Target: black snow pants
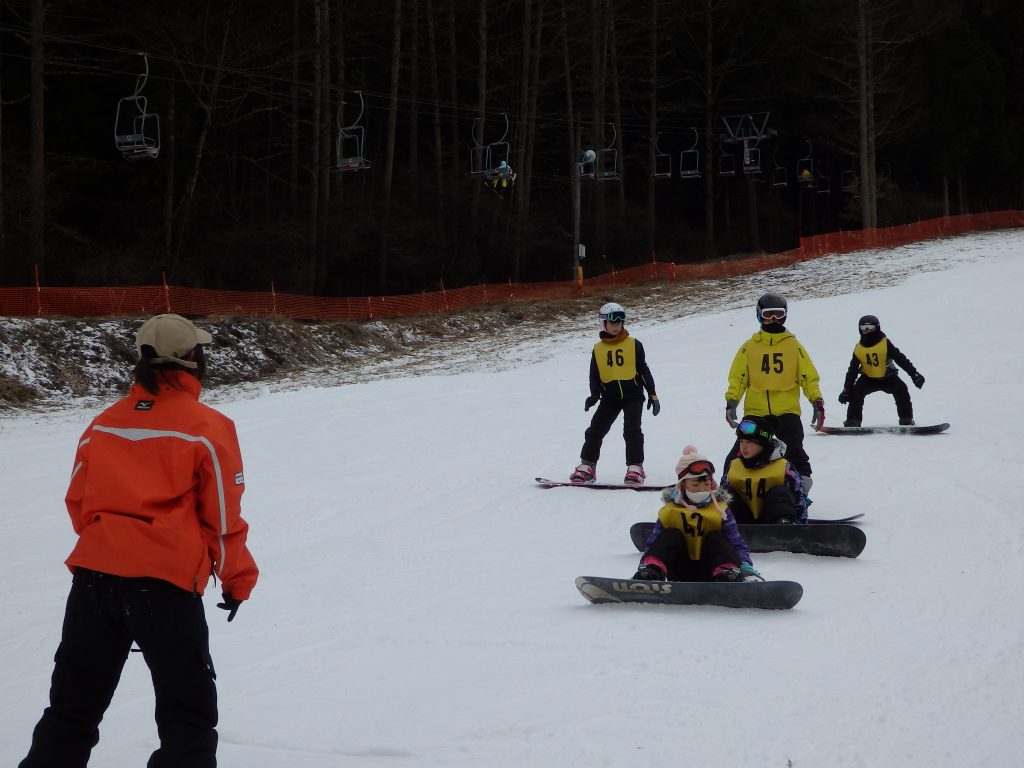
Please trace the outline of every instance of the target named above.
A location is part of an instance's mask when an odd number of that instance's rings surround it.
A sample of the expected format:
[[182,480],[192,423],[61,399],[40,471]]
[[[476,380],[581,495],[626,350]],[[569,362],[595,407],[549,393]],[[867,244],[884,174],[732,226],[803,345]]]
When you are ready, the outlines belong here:
[[880,378],[871,378],[863,375],[858,378],[849,394],[850,399],[847,408],[847,419],[861,422],[863,417],[863,405],[867,395],[875,392],[882,391],[892,395],[896,404],[898,418],[902,420],[913,420],[913,408],[909,390],[905,382],[897,375],[891,375]]
[[711,531],[703,537],[700,560],[695,561],[689,558],[685,537],[682,531],[676,528],[664,528],[650,545],[644,556],[652,556],[663,562],[667,569],[667,580],[672,581],[712,581],[712,573],[717,566],[730,564],[738,567],[740,561],[734,549],[722,531]]
[[626,464],[642,465],[644,460],[644,439],[641,424],[645,400],[641,398],[622,400],[602,397],[593,416],[590,427],[585,431],[585,439],[580,455],[582,461],[596,465],[599,459],[603,440],[621,411],[623,415],[623,435],[625,442]]
[[84,768],[99,737],[98,725],[110,703],[133,642],[137,644],[151,673],[156,699],[155,715],[161,745],[148,760],[147,768],[215,768],[218,716],[215,674],[209,652],[208,630],[201,598],[160,579],[119,577],[79,568],[74,573],[51,683],[50,702],[33,732],[31,749],[18,768]]
[[733,514],[737,523],[748,524],[759,523],[768,524],[777,523],[782,518],[786,518],[794,522],[799,519],[801,512],[797,507],[793,492],[786,485],[779,485],[767,491],[762,498],[762,506],[760,518],[756,519],[751,511],[743,494],[733,491],[733,497],[729,505],[730,510]]

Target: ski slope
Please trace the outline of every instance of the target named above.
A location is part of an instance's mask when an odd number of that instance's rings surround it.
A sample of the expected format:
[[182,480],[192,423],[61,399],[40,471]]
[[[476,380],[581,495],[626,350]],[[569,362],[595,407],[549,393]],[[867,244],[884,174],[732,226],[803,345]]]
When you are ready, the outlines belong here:
[[[807,435],[805,444],[814,466],[813,516],[827,518],[864,512],[868,546],[856,561],[777,553],[753,556],[767,578],[799,580],[806,590],[792,612],[588,605],[574,589],[576,575],[632,575],[638,559],[628,537],[629,524],[655,516],[656,494],[536,488],[533,476],[566,477],[574,466],[591,413],[584,413],[588,356],[598,325],[507,345],[500,364],[455,365],[433,360],[432,373],[324,388],[216,394],[217,405],[236,421],[246,462],[245,512],[262,578],[230,626],[212,588],[205,597],[220,691],[220,765],[249,768],[659,766],[1012,768],[1024,752],[1024,630],[1021,513],[1016,485],[1024,458],[1013,408],[1024,368],[1020,347],[1024,231],[1008,231],[927,243],[886,252],[828,257],[744,281],[744,294],[626,322],[645,346],[664,408],[659,417],[644,416],[649,482],[668,481],[683,444],[694,443],[719,463],[734,439],[722,418],[726,370],[737,348],[756,328],[752,306],[766,289],[780,290],[791,300],[788,327],[803,342],[821,373],[828,423],[841,423],[845,409],[836,402],[863,314],[870,313],[928,379],[922,391],[912,390],[918,424],[950,421],[949,433],[931,437]],[[0,545],[1,594],[0,765],[14,766],[23,757],[46,697],[70,576],[62,564],[74,542],[62,501],[78,436],[94,411],[73,410],[0,419],[0,483],[5,529]],[[151,686],[141,657],[131,654],[91,764],[119,768],[143,765],[156,743]],[[607,438],[597,477],[619,482],[625,466],[618,425]],[[864,424],[895,423],[893,399],[881,393],[867,399]]]

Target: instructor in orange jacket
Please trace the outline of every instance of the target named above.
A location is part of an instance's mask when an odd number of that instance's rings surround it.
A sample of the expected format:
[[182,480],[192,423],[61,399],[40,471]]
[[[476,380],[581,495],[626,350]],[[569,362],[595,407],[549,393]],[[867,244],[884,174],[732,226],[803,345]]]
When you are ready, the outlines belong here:
[[65,503],[79,541],[66,562],[73,575],[50,691],[50,703],[33,732],[31,749],[18,768],[84,768],[99,737],[99,724],[111,700],[133,643],[137,644],[153,678],[160,745],[147,763],[148,768],[213,768],[216,764],[217,695],[202,596],[211,576],[221,581],[223,601],[217,604],[231,622],[257,582],[258,569],[246,545],[248,527],[239,510],[245,480],[233,421],[198,401],[205,370],[204,345],[212,342],[212,336],[182,316],[166,314],[147,319],[135,337],[139,356],[130,393],[94,418],[79,441]]

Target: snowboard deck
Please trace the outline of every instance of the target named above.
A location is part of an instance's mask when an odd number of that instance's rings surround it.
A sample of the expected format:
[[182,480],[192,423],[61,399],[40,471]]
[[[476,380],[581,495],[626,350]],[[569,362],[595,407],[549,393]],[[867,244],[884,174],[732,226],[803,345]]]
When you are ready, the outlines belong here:
[[[808,525],[752,524],[738,524],[739,530],[752,553],[778,552],[789,552],[823,556],[856,558],[866,546],[866,535],[859,527],[842,523]],[[630,527],[630,537],[638,551],[644,551],[648,537],[655,526],[654,522],[639,522]]]
[[824,426],[818,431],[825,434],[873,434],[877,433],[892,434],[914,434],[921,435],[936,434],[946,431],[950,426],[949,422],[940,424],[913,426],[884,426],[836,427]]
[[804,590],[798,582],[785,581],[743,582],[738,583],[720,582],[662,582],[587,576],[582,576],[575,580],[576,586],[585,599],[595,604],[610,603],[639,603],[673,605],[705,605],[735,608],[752,608],[778,610],[790,609],[800,601]]
[[637,491],[659,492],[673,485],[657,485],[637,484],[615,483],[581,483],[575,482],[550,480],[545,478],[538,477],[534,479],[542,488],[567,487],[582,487],[596,489],[627,489]]

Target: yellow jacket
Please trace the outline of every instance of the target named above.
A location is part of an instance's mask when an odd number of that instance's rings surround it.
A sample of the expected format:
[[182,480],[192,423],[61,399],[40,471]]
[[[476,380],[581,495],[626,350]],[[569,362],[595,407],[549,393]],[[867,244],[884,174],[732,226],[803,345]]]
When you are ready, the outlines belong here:
[[778,415],[787,413],[800,414],[799,394],[801,389],[810,402],[823,398],[819,385],[819,375],[807,352],[790,332],[770,333],[762,330],[755,333],[736,353],[729,372],[729,384],[725,394],[726,400],[743,401],[743,413],[750,415]]

